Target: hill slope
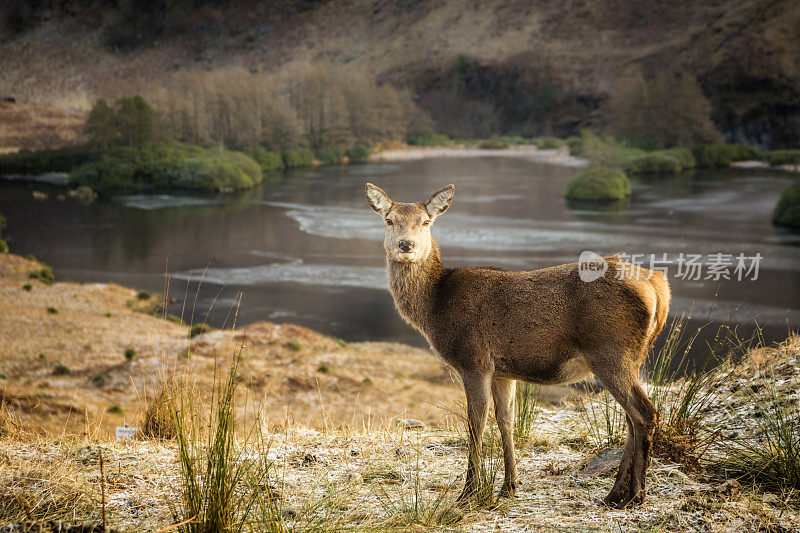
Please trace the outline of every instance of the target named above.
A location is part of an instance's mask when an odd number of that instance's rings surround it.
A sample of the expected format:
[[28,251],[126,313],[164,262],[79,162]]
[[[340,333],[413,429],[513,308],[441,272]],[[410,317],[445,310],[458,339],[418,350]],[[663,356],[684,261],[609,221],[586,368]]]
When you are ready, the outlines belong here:
[[461,0],[394,2],[371,0],[304,2],[204,2],[199,9],[182,0],[165,0],[161,2],[131,3],[139,8],[109,8],[104,2],[60,3],[61,7],[31,8],[23,19],[13,18],[14,1],[0,11],[7,23],[0,49],[0,91],[26,102],[85,111],[96,97],[107,94],[112,86],[131,86],[131,82],[166,85],[182,71],[196,69],[215,70],[239,65],[253,72],[282,72],[307,64],[334,65],[412,91],[418,104],[432,115],[442,130],[470,133],[480,124],[488,124],[488,133],[507,131],[570,133],[585,125],[604,125],[604,104],[624,73],[637,69],[649,80],[662,71],[688,72],[699,81],[713,108],[713,119],[726,138],[773,146],[800,144],[800,4],[789,0],[724,2],[719,0],[677,3],[667,1],[598,3],[587,0],[532,2],[520,0],[465,3]]

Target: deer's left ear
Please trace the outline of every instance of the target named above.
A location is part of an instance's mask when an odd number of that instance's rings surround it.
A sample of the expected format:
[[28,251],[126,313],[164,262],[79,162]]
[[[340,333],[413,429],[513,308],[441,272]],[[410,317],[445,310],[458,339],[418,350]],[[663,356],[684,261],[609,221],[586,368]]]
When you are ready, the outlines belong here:
[[435,218],[446,211],[450,205],[454,194],[454,184],[450,184],[435,192],[425,204],[425,207],[430,217]]

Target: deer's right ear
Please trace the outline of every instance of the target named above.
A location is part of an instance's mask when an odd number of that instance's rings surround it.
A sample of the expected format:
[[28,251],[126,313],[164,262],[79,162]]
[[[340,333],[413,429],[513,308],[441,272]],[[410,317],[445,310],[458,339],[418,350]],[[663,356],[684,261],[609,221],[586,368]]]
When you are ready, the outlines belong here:
[[389,212],[393,203],[386,193],[380,188],[368,182],[365,187],[365,191],[368,203],[371,209],[383,217]]

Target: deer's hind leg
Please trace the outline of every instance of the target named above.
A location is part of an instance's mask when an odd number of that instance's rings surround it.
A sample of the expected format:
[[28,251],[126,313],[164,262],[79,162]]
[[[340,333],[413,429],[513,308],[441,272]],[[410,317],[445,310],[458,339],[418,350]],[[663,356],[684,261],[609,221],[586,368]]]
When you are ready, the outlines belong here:
[[[611,491],[604,501],[607,505],[623,508],[630,504],[643,501],[645,494],[645,478],[649,460],[649,455],[656,418],[656,409],[642,389],[638,379],[639,365],[630,361],[618,360],[616,364],[608,364],[598,365],[594,372],[606,388],[625,410],[628,427],[628,434],[625,448],[615,484]],[[606,359],[605,363],[612,362]]]
[[519,484],[515,454],[514,435],[514,409],[516,384],[515,380],[503,378],[493,378],[491,388],[495,411],[495,415],[502,441],[504,457],[504,483],[501,491],[501,495],[513,497]]

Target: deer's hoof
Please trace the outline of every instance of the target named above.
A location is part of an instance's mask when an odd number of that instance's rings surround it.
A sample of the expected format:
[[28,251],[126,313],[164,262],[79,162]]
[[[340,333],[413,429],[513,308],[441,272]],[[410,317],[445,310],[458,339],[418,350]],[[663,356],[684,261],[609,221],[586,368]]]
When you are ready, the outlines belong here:
[[518,481],[511,482],[505,482],[501,488],[500,497],[515,498],[517,490],[522,484]]

